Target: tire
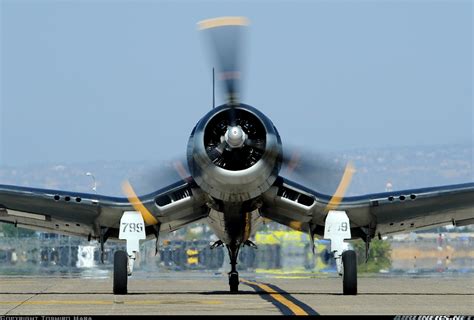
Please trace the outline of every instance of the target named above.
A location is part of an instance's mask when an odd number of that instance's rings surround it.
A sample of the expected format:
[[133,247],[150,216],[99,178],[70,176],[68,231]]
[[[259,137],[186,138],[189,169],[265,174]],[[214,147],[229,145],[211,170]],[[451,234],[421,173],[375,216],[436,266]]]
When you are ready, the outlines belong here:
[[128,268],[128,254],[124,251],[116,251],[114,255],[114,262],[113,285],[113,293],[116,295],[123,295],[127,294]]
[[237,273],[232,273],[229,275],[229,279],[230,291],[232,293],[238,293],[239,279],[239,277]]
[[357,265],[356,254],[354,250],[350,250],[343,252],[342,256],[343,270],[343,295],[357,295]]

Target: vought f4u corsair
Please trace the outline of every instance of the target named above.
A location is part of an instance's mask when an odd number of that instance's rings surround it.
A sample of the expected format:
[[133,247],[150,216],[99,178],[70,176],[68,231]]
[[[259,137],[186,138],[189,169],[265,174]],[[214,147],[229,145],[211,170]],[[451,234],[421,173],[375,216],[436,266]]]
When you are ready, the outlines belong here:
[[[126,251],[117,251],[114,256],[113,293],[127,294],[128,277],[132,275],[134,263],[139,252],[139,240],[154,237],[158,245],[159,235],[174,231],[203,218],[219,239],[212,247],[222,245],[226,247],[230,258],[229,286],[231,292],[238,292],[239,278],[236,266],[240,247],[253,244],[250,240],[264,218],[309,234],[313,240],[315,236],[331,240],[331,252],[343,281],[343,294],[357,295],[357,276],[356,253],[347,245],[346,240],[361,238],[369,245],[372,239],[393,233],[411,231],[426,227],[450,224],[462,226],[474,223],[474,183],[389,192],[349,197],[344,196],[354,171],[351,163],[343,166],[332,193],[311,189],[282,176],[281,166],[293,167],[292,158],[284,154],[279,133],[269,118],[254,107],[242,103],[239,89],[241,76],[240,57],[242,38],[248,24],[247,18],[238,17],[221,17],[200,22],[198,26],[210,45],[213,53],[217,76],[226,99],[224,104],[211,109],[196,125],[191,132],[187,148],[188,175],[181,169],[182,180],[146,195],[137,195],[131,184],[127,182],[123,185],[126,198],[25,187],[0,185],[0,221],[14,224],[18,226],[97,239],[102,247],[109,238],[126,240]],[[323,164],[316,167],[321,177],[320,185],[325,183]]]

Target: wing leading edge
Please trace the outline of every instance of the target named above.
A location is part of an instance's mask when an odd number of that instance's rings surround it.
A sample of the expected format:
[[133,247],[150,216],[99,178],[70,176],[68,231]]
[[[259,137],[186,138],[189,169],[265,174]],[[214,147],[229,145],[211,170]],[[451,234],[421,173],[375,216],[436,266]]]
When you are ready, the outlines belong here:
[[[44,231],[96,238],[100,236],[101,230],[107,229],[112,238],[118,235],[118,229],[123,212],[135,210],[127,198],[53,190],[5,185],[0,185],[0,222],[12,223],[18,226]],[[160,232],[168,232],[176,230],[185,225],[203,218],[207,215],[207,211],[203,194],[193,181],[180,181],[148,195],[138,197],[140,201],[157,220]]]
[[[411,231],[441,225],[451,224],[460,226],[474,223],[474,183],[463,184],[405,190],[342,198],[337,210],[345,210],[350,219],[352,228],[356,229],[360,228],[372,236]],[[327,206],[331,197],[306,188],[292,181],[280,177],[271,189],[264,194],[264,205],[262,209],[262,216],[301,231],[310,231],[321,235],[328,210]],[[357,231],[353,234],[360,235]]]

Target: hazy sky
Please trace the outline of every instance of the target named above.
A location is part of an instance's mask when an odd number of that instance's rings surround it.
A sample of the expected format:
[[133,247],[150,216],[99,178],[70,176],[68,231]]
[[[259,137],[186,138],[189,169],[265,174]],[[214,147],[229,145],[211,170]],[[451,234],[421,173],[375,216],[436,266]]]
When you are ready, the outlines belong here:
[[1,91],[0,164],[13,165],[42,162],[78,162],[98,160],[158,160],[184,154],[188,137],[194,125],[211,107],[211,66],[202,35],[197,31],[196,23],[202,19],[225,15],[243,15],[250,19],[243,102],[256,106],[271,118],[281,134],[283,142],[306,146],[312,150],[339,149],[401,145],[473,143],[473,66],[472,1],[144,1],[35,1],[1,0]]

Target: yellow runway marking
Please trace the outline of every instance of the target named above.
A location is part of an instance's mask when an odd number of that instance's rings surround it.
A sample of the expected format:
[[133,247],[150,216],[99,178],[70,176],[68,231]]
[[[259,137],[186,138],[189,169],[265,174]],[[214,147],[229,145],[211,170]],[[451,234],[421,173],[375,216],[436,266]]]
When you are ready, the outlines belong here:
[[313,276],[280,276],[276,275],[278,276],[274,276],[274,278],[279,279],[311,279],[315,277]]
[[[144,305],[167,304],[183,304],[183,301],[171,300],[154,300],[132,301],[123,301],[101,300],[49,300],[47,301],[0,301],[0,305],[18,304],[27,305],[111,305],[115,304],[136,305]],[[214,305],[223,304],[223,301],[215,300],[189,300],[184,303],[187,304],[197,304]]]
[[252,285],[257,286],[263,290],[267,293],[268,293],[276,300],[288,308],[292,311],[294,315],[308,315],[308,313],[298,306],[291,301],[286,298],[276,291],[268,286],[264,284],[249,281],[245,280],[241,280],[241,282]]

